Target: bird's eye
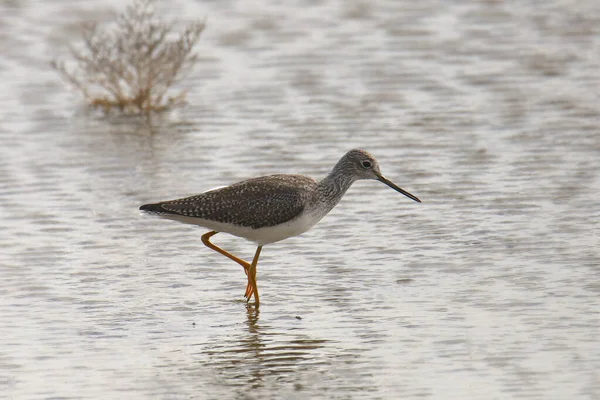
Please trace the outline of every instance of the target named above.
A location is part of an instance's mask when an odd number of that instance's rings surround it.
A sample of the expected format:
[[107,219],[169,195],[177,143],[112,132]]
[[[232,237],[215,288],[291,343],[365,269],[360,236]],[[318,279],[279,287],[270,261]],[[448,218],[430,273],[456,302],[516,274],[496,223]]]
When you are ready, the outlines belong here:
[[363,167],[366,168],[370,168],[372,165],[370,161],[363,161],[362,164]]

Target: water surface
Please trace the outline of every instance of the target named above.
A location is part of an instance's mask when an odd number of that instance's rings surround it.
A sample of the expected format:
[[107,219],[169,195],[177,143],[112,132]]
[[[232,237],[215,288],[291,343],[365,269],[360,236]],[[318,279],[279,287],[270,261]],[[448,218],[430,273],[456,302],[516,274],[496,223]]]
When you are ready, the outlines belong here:
[[[199,47],[201,61],[186,82],[190,105],[155,122],[152,130],[131,122],[107,121],[84,111],[79,100],[47,65],[50,58],[67,55],[66,42],[76,36],[75,24],[81,19],[104,16],[120,2],[2,2],[0,6],[0,141],[0,392],[13,399],[278,399],[517,398],[546,399],[596,399],[600,397],[600,257],[599,253],[600,187],[600,10],[596,2],[398,1],[195,2],[182,0],[162,10],[166,16],[208,19]],[[322,178],[345,151],[358,146],[375,153],[386,176],[424,201],[418,205],[377,182],[357,182],[331,214],[305,235],[265,247],[257,272],[262,302],[259,314],[244,304],[245,275],[239,266],[201,245],[202,229],[138,215],[139,204],[192,194],[254,176],[273,173],[302,173]],[[252,257],[253,245],[223,234],[214,241],[242,257]]]

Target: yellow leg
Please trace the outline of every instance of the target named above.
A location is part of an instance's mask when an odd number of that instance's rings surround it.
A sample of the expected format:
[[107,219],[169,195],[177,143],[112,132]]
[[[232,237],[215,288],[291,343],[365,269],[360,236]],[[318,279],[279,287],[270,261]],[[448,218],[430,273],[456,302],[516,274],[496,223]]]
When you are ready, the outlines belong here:
[[249,269],[251,265],[247,262],[237,257],[215,245],[208,240],[213,236],[219,232],[214,231],[210,231],[202,236],[202,240],[203,244],[212,249],[236,262],[241,265],[244,269],[247,274]]
[[256,267],[262,246],[258,247],[253,260],[252,265],[215,245],[210,240],[211,237],[218,233],[217,231],[211,231],[201,236],[202,241],[204,245],[217,252],[231,259],[243,267],[245,272],[248,277],[248,281],[245,293],[245,297],[249,300],[254,293],[256,305],[257,307],[259,304],[258,292],[256,284]]
[[247,297],[249,301],[251,293],[255,294],[254,295],[255,301],[255,305],[258,309],[259,305],[259,295],[256,280],[256,271],[258,260],[263,246],[258,246],[254,257],[248,273],[249,283],[252,285],[250,295]]
[[248,280],[246,289],[244,297],[248,299],[249,300],[253,293],[253,288],[252,283],[250,277],[250,276],[247,272],[248,278]]

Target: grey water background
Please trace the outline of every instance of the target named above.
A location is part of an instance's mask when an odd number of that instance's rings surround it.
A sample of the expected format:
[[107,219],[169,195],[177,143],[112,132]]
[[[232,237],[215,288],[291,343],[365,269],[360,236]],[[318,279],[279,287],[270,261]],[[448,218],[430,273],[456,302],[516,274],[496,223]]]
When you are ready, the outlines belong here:
[[[367,1],[303,0],[286,2],[194,1],[159,3],[163,14],[177,19],[206,19],[208,24],[197,49],[202,57],[194,73],[183,82],[190,105],[161,118],[151,130],[130,121],[108,121],[84,110],[79,99],[48,66],[50,59],[68,55],[67,43],[77,37],[76,24],[83,19],[107,17],[122,1],[0,1],[0,333],[0,399],[414,399],[600,399],[600,242],[600,4],[596,1]],[[242,298],[246,282],[242,268],[200,244],[202,229],[139,215],[138,205],[192,194],[254,176],[275,173],[303,173],[322,178],[344,152],[358,146],[376,155],[386,176],[424,201],[418,205],[376,181],[358,181],[329,216],[304,235],[265,247],[257,273],[262,302],[259,314],[247,308]],[[253,255],[253,245],[222,233],[214,242],[248,259]]]

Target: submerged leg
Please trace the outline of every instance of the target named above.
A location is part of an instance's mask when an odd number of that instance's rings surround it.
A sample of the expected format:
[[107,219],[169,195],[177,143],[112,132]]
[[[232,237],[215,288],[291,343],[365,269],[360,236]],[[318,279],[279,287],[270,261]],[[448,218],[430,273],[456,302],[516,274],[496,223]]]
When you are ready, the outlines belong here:
[[254,257],[252,263],[248,272],[249,285],[252,285],[250,293],[247,297],[249,301],[251,295],[253,294],[255,299],[255,306],[258,307],[259,305],[259,295],[256,280],[256,269],[258,261],[262,248],[262,246],[258,246]]

